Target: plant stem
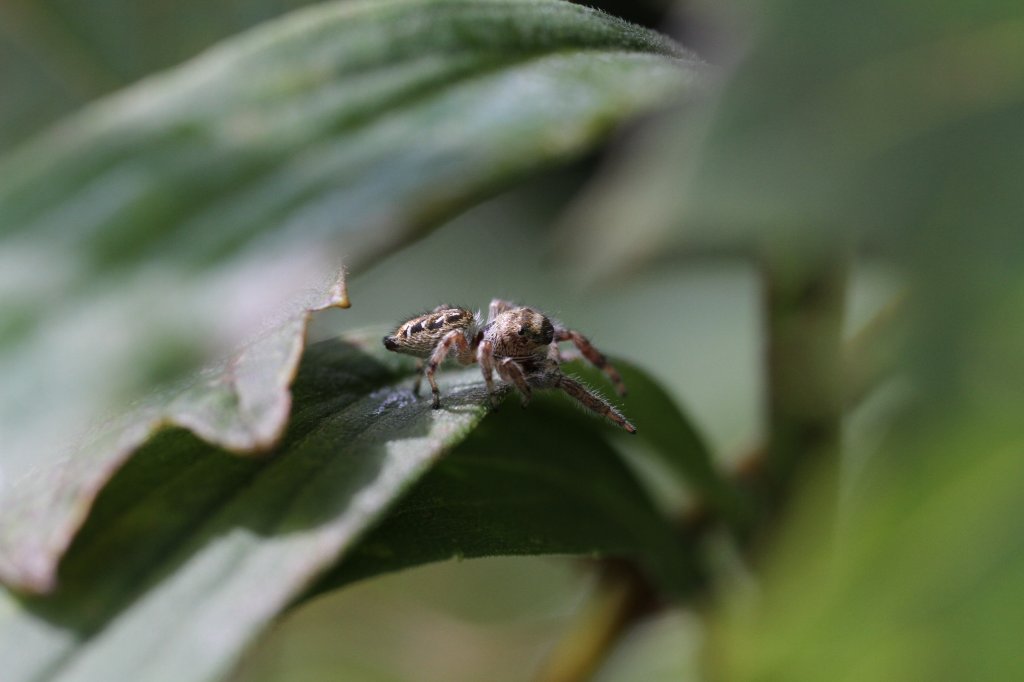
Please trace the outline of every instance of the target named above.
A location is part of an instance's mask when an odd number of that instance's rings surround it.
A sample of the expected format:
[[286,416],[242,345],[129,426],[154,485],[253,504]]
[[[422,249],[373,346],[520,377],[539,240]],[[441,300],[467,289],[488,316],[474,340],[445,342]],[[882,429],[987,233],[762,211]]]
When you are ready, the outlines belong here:
[[[768,430],[764,457],[756,471],[744,473],[748,481],[753,480],[754,492],[762,511],[753,532],[756,546],[764,543],[764,530],[774,526],[791,499],[793,491],[810,467],[834,476],[838,470],[842,414],[844,409],[844,363],[842,330],[849,266],[845,256],[837,255],[788,259],[776,254],[762,261],[766,337],[767,407]],[[837,496],[838,484],[831,486]]]
[[604,661],[616,643],[637,620],[653,610],[657,603],[649,582],[627,561],[607,560],[602,562],[602,572],[597,586],[573,624],[556,645],[536,676],[533,682],[584,682],[590,679]]

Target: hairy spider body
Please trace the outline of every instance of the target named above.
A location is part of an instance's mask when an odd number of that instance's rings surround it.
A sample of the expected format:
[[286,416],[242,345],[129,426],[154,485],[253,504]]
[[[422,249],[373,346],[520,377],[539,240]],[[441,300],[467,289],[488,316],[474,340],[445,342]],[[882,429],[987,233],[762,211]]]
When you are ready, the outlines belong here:
[[[431,358],[426,374],[434,396],[434,408],[439,407],[439,391],[434,376],[437,367],[454,347],[456,359],[462,364],[472,364],[475,360],[472,341],[476,325],[476,316],[468,309],[441,304],[430,312],[411,319],[399,326],[394,333],[383,338],[384,348],[418,358],[417,369],[422,370],[426,359]],[[424,373],[419,373],[413,391],[418,395]],[[439,354],[439,359],[435,363],[432,357]]]
[[[584,358],[607,375],[621,395],[625,395],[625,387],[619,374],[603,355],[580,333],[561,326],[537,310],[495,298],[490,304],[486,324],[480,329],[475,316],[466,309],[441,305],[433,311],[405,322],[383,340],[386,349],[428,360],[423,374],[431,385],[434,408],[440,408],[440,394],[434,375],[443,361],[452,353],[460,364],[479,363],[492,405],[496,404],[493,374],[511,384],[521,393],[523,406],[529,404],[533,389],[556,389],[564,391],[587,409],[606,418],[632,434],[637,430],[617,409],[603,398],[560,370],[561,357],[557,344],[561,341],[571,341]],[[418,393],[420,382],[418,377],[413,390]]]
[[463,332],[471,328],[475,323],[475,315],[468,309],[446,305],[442,305],[425,314],[415,317],[400,325],[393,334],[383,337],[384,346],[389,350],[423,359],[428,358],[448,334],[455,332]]

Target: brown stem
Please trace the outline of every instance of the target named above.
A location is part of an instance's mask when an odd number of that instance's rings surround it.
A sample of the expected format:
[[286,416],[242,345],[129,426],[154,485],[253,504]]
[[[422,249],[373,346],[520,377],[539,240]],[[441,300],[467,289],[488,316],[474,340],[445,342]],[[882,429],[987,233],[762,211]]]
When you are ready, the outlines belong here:
[[896,365],[901,341],[905,332],[905,317],[908,295],[904,292],[895,296],[851,339],[846,344],[844,349],[845,407],[848,411],[857,406],[886,378],[891,376]]
[[621,637],[636,621],[655,608],[657,599],[645,577],[629,562],[614,560],[602,561],[602,572],[597,586],[573,624],[556,645],[536,676],[533,682],[584,682],[592,677]]

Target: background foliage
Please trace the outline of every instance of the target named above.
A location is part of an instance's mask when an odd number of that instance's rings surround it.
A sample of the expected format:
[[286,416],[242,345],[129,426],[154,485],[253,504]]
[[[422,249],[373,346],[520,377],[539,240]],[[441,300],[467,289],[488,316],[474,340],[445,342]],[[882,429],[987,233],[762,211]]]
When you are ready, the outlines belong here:
[[[73,114],[74,109],[303,3],[161,4],[12,2],[0,7],[0,256],[0,570],[11,588],[0,595],[0,658],[10,679],[324,679],[675,679],[1015,679],[1022,673],[1015,635],[1024,626],[1021,515],[1022,298],[1020,178],[1024,178],[1024,17],[1018,3],[826,3],[790,0],[711,8],[630,2],[607,10],[683,38],[717,64],[712,70],[663,36],[557,1],[331,3],[263,25],[166,74],[155,76]],[[482,307],[492,295],[522,300],[554,313],[624,359],[633,394],[623,405],[643,436],[628,441],[552,399],[487,416],[475,371],[448,374],[449,409],[435,414],[408,394],[409,365],[377,348],[379,330],[442,300]],[[554,553],[628,557],[580,565],[532,557],[442,564],[351,584],[353,580],[445,557]],[[342,258],[353,270],[347,289],[331,279]],[[251,641],[287,606],[295,605],[254,648]],[[352,301],[352,310],[309,313]]]

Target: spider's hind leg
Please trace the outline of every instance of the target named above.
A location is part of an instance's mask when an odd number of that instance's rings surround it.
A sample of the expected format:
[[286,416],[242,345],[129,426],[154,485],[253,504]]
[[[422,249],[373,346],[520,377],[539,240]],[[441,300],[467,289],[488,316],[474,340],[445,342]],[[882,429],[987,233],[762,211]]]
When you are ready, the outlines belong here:
[[519,307],[515,303],[501,299],[492,299],[489,305],[488,316],[488,321],[491,321],[500,314]]

